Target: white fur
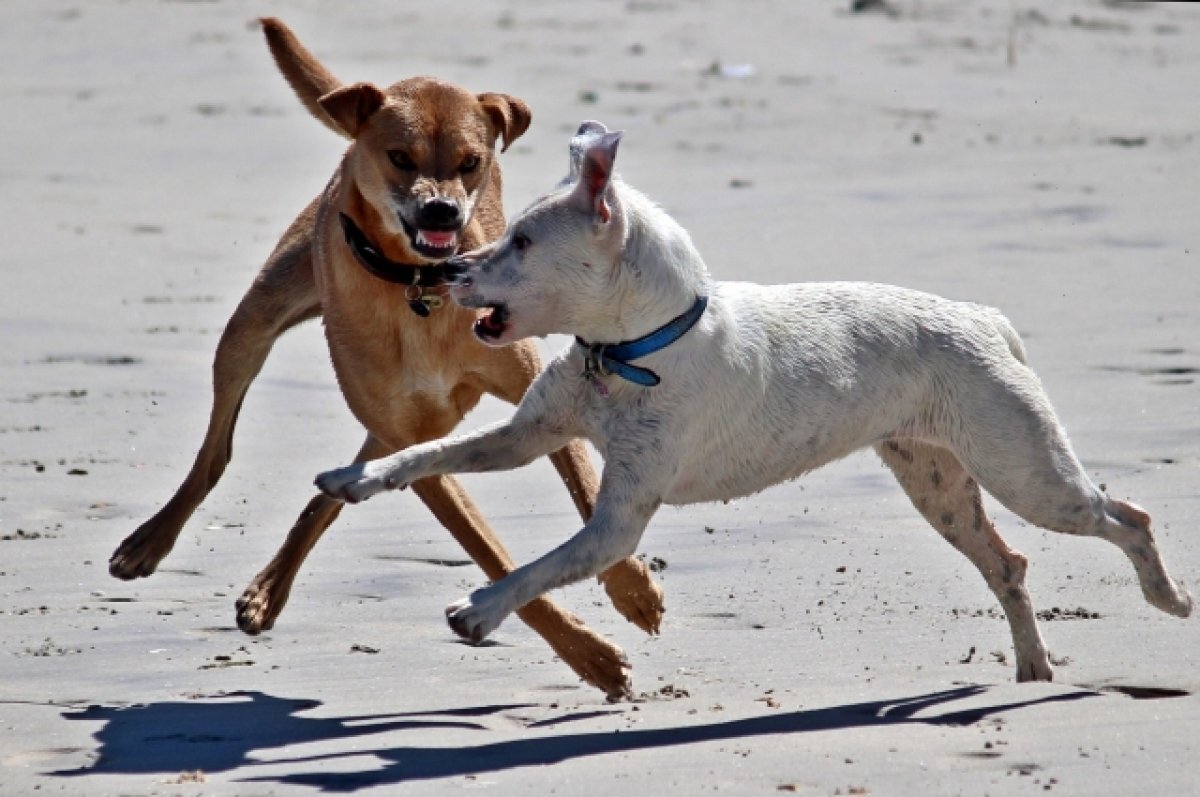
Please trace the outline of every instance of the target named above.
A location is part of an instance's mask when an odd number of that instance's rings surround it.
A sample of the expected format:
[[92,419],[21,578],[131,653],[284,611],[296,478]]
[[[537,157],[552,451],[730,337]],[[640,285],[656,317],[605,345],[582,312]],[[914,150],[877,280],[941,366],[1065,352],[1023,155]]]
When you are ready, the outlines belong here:
[[669,347],[635,362],[660,374],[662,384],[648,389],[611,375],[601,378],[607,397],[585,378],[583,350],[575,345],[556,358],[532,385],[513,418],[467,435],[416,446],[390,457],[322,474],[317,484],[330,495],[353,501],[436,474],[510,469],[554,450],[574,436],[591,440],[606,461],[595,515],[582,530],[554,551],[447,608],[451,626],[467,639],[482,640],[513,610],[550,589],[585,578],[634,553],[650,517],[662,503],[680,504],[736,498],[790,479],[864,447],[875,447],[924,516],[980,569],[1006,612],[1015,642],[1018,678],[1048,680],[1052,673],[1024,583],[1026,559],[1006,545],[983,513],[979,485],[1028,521],[1057,531],[1097,536],[1119,545],[1136,567],[1145,597],[1158,608],[1183,617],[1191,613],[1191,596],[1167,575],[1143,511],[1107,497],[1083,472],[1009,322],[997,310],[885,285],[854,283],[804,284],[772,287],[713,281],[685,231],[644,196],[611,176],[618,137],[590,131],[582,140],[572,178],[517,217],[503,239],[465,258],[466,277],[452,295],[467,307],[506,305],[507,325],[494,345],[530,335],[567,332],[592,342],[616,343],[643,336],[686,310],[701,292],[711,299],[698,325]]

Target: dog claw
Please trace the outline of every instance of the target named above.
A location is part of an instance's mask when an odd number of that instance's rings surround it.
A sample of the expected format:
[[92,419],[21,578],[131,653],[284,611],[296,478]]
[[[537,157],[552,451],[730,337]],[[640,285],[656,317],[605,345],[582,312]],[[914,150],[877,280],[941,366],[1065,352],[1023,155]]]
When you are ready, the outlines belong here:
[[138,529],[121,543],[111,556],[109,562],[109,572],[111,576],[123,580],[131,580],[148,576],[154,573],[158,565],[170,550],[170,546],[160,552],[152,543],[160,535],[153,532],[148,523]]
[[1018,683],[1033,682],[1052,682],[1054,673],[1049,661],[1045,659],[1039,662],[1032,662],[1018,663],[1017,670],[1016,679]]
[[240,630],[249,635],[256,635],[272,629],[278,616],[286,602],[286,596],[281,600],[273,600],[271,588],[256,581],[250,584],[236,602],[236,622]]
[[572,615],[567,615],[573,631],[569,636],[551,644],[562,660],[570,666],[585,683],[604,692],[608,702],[612,703],[633,699],[634,694],[630,674],[632,667],[626,655],[622,649],[589,629]]
[[121,551],[117,551],[109,560],[109,572],[111,576],[123,580],[132,580],[152,574],[155,568],[131,559]]
[[649,595],[621,592],[611,589],[606,583],[606,590],[614,606],[622,616],[646,633],[653,636],[659,634],[662,620],[665,610],[662,601],[662,590],[657,588]]

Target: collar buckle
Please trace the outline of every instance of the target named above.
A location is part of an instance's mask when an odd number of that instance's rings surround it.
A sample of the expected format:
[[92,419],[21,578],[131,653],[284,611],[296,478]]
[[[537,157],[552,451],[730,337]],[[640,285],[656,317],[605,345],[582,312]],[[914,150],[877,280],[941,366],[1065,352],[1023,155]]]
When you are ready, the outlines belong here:
[[592,344],[588,349],[585,358],[585,367],[584,374],[585,378],[594,379],[599,376],[608,376],[613,373],[606,364],[605,359],[605,350],[608,344]]

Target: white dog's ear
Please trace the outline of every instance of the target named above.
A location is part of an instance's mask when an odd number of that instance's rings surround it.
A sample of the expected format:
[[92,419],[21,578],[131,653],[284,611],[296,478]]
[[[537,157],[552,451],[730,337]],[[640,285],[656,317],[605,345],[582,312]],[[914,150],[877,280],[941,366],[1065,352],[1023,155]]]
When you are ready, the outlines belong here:
[[587,120],[581,124],[576,134],[569,143],[569,169],[567,177],[559,184],[563,186],[572,184],[579,178],[582,164],[583,154],[589,143],[597,137],[609,132],[607,127],[598,121]]
[[594,218],[601,223],[608,223],[611,213],[606,197],[606,192],[610,185],[617,149],[623,134],[620,130],[592,137],[586,142],[582,155],[579,178],[571,195],[571,202],[581,210],[592,213]]

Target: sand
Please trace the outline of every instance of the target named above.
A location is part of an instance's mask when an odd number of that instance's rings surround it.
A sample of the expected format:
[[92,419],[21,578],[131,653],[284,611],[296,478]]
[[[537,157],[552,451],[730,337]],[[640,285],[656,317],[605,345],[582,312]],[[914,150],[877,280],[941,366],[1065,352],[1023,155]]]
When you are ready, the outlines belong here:
[[[661,510],[640,549],[658,564],[669,607],[661,636],[649,639],[619,618],[591,583],[562,590],[556,597],[629,652],[638,702],[608,705],[513,619],[480,648],[455,641],[441,611],[483,578],[411,494],[382,497],[346,513],[313,554],[275,631],[251,639],[234,628],[233,601],[282,540],[317,471],[348,461],[362,436],[336,389],[317,323],[281,340],[245,404],[233,464],[153,578],[124,584],[106,574],[111,549],[168,497],[189,466],[207,418],[210,358],[222,325],[280,232],[335,168],[343,143],[305,114],[278,75],[250,18],[278,14],[344,79],[385,83],[420,72],[526,98],[535,124],[503,157],[510,213],[549,187],[565,172],[567,135],[586,117],[626,130],[620,169],[690,229],[716,277],[771,282],[830,279],[878,280],[1000,306],[1014,321],[1088,471],[1112,493],[1149,509],[1171,571],[1190,584],[1200,583],[1200,233],[1195,192],[1200,166],[1200,7],[1183,3],[894,1],[892,13],[849,14],[847,2],[401,3],[8,0],[0,11],[2,134],[0,352],[0,793],[116,795],[418,794],[482,788],[500,794],[962,794],[1183,795],[1200,789],[1200,622],[1165,617],[1142,602],[1131,569],[1114,547],[1033,529],[991,504],[1000,531],[1033,560],[1029,585],[1058,668],[1054,684],[1015,685],[1008,629],[978,573],[923,523],[877,460],[865,454],[734,504]],[[517,557],[528,560],[578,528],[569,500],[546,463],[466,482]],[[507,412],[493,401],[464,421],[468,428]]]

